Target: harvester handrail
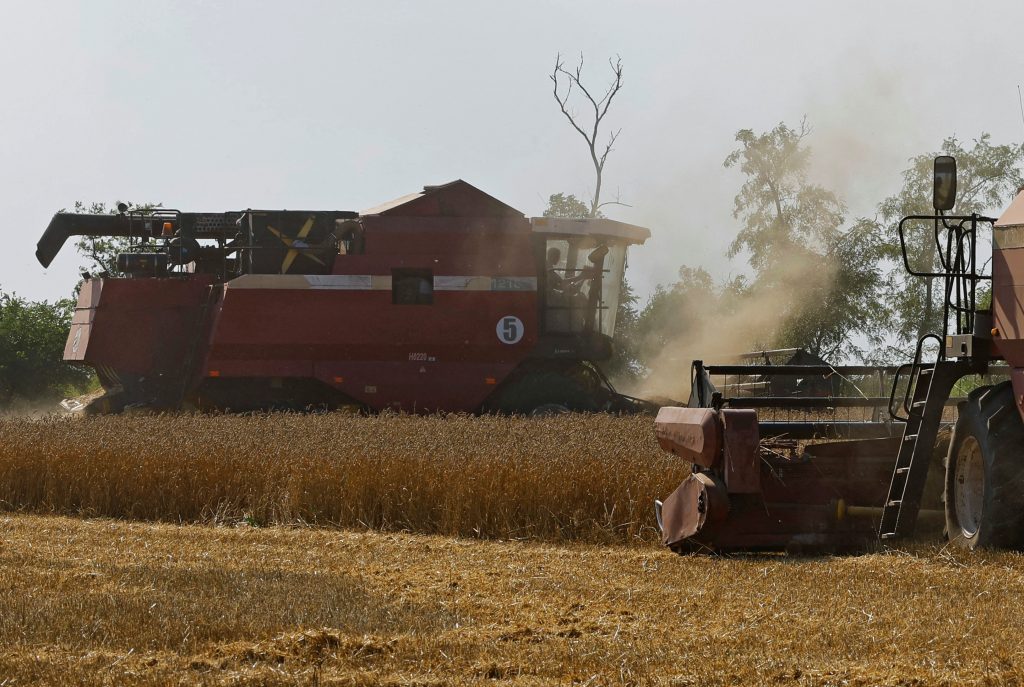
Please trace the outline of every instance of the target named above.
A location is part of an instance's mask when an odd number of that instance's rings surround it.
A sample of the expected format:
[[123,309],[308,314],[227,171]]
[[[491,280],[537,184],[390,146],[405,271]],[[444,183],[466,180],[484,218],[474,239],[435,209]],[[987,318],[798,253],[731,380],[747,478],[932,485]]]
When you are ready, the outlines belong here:
[[706,365],[702,367],[710,374],[731,375],[753,374],[760,375],[766,374],[799,376],[806,375],[855,375],[874,374],[879,372],[890,373],[895,372],[899,366],[846,365],[756,365],[729,364],[725,365]]
[[[861,408],[884,407],[891,399],[887,396],[748,396],[746,397],[727,397],[723,398],[724,405],[734,408]],[[965,398],[950,397],[945,405],[954,406]]]
[[[918,341],[913,362],[899,366],[893,379],[888,409],[891,419],[907,423],[912,412],[910,403],[911,397],[920,378],[920,371],[926,366],[934,367],[935,363],[921,363],[924,343],[929,339],[935,339],[939,346],[939,356],[941,357],[943,338],[936,334],[930,333],[922,336]],[[906,416],[900,416],[894,407],[896,391],[900,375],[907,368],[911,369],[902,404]]]
[[[904,230],[904,224],[912,220],[931,220],[937,222],[941,220],[945,229],[952,231],[964,229],[963,222],[967,221],[982,222],[994,224],[995,219],[974,214],[969,216],[916,215],[907,216],[901,219],[898,229],[904,266],[910,275],[920,277],[945,277],[950,276],[949,261],[942,256],[941,246],[937,243],[937,249],[944,272],[931,272],[917,271],[910,266]],[[990,275],[975,274],[972,269],[972,273],[964,273],[960,276],[973,279],[990,280]],[[950,226],[946,220],[958,221],[957,226]]]

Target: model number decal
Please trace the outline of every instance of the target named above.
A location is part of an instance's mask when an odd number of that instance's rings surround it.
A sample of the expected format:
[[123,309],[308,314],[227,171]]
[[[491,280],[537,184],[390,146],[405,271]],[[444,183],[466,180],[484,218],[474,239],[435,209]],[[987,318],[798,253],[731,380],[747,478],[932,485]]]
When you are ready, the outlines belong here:
[[499,340],[503,343],[509,345],[516,344],[522,339],[525,332],[525,328],[523,322],[516,316],[511,315],[500,318],[496,326],[496,333]]
[[408,359],[409,361],[422,362],[436,362],[436,356],[431,356],[424,352],[410,352]]

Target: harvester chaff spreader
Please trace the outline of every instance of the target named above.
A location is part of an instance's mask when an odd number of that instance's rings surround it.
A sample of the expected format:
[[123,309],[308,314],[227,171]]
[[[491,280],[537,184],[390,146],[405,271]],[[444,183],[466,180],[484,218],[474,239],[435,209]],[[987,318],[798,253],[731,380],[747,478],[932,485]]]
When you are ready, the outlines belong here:
[[164,209],[134,212],[122,205],[117,215],[56,214],[37,246],[37,259],[47,267],[70,236],[121,237],[129,244],[117,258],[117,274],[85,275],[63,358],[94,367],[105,392],[86,409],[106,413],[139,406],[151,408],[293,409],[351,407],[369,410],[541,413],[566,411],[636,411],[642,404],[614,391],[598,365],[610,356],[627,248],[647,240],[648,229],[606,219],[531,218],[461,180],[423,190],[362,212],[274,210],[195,213]]
[[[879,538],[886,543],[906,537],[933,523],[956,545],[966,547],[1024,547],[1024,190],[997,220],[979,215],[951,215],[956,195],[956,163],[952,157],[939,157],[934,165],[934,215],[906,216],[898,227],[905,267],[913,276],[934,281],[943,297],[943,330],[920,337],[913,361],[897,367],[831,366],[819,361],[775,362],[769,358],[730,366],[694,362],[689,407],[662,407],[655,423],[660,446],[693,463],[693,473],[655,509],[664,544],[677,551],[858,550]],[[924,230],[934,255],[924,268],[911,264],[907,238],[914,227]],[[992,232],[991,274],[984,274],[976,262],[980,231],[988,226]],[[991,280],[991,307],[980,307],[982,284]]]

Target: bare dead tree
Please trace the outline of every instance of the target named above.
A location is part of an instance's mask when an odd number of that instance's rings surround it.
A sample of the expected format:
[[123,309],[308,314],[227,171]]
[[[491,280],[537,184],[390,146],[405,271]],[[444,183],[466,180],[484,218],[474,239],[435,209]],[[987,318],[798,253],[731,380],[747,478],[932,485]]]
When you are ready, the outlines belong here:
[[[623,85],[623,69],[620,56],[616,56],[615,60],[609,59],[608,63],[614,76],[601,98],[597,98],[582,84],[582,73],[584,65],[584,59],[582,53],[576,69],[571,71],[565,68],[560,54],[558,53],[553,71],[549,78],[553,83],[553,94],[561,110],[572,126],[586,141],[596,175],[594,191],[590,205],[590,217],[596,217],[602,205],[626,205],[618,200],[601,203],[602,180],[605,163],[622,129],[614,131],[610,135],[602,150],[597,143],[600,127],[616,94],[620,91]],[[593,111],[593,121],[588,116],[585,121],[574,112],[570,111],[569,100],[574,88],[583,95]],[[564,87],[564,95],[560,92]]]

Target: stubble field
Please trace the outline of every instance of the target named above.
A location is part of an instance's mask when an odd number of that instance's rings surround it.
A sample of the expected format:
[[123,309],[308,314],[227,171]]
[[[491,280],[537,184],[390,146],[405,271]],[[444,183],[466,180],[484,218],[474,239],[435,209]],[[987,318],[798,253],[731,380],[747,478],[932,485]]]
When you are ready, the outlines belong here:
[[1018,618],[1024,605],[1024,557],[1009,552],[968,556],[932,545],[849,558],[677,557],[651,542],[650,499],[675,485],[686,469],[661,456],[651,440],[649,419],[559,418],[545,421],[483,418],[366,418],[277,416],[245,418],[107,418],[78,422],[0,422],[0,684],[300,684],[393,685],[499,684],[830,685],[1019,684],[1024,673]]

